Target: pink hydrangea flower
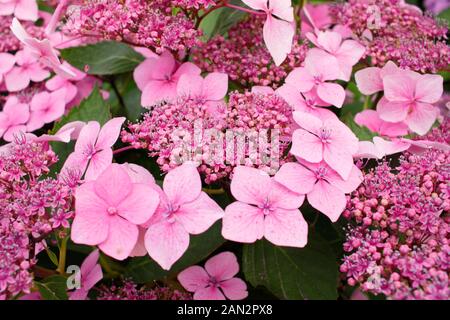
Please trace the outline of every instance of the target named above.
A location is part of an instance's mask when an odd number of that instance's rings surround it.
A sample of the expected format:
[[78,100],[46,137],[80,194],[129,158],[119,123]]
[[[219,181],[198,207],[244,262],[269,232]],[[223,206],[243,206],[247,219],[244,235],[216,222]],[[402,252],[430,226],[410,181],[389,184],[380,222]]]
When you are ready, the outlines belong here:
[[138,225],[142,224],[151,218],[159,203],[158,193],[149,185],[141,183],[133,183],[125,169],[117,164],[110,164],[95,181],[86,182],[76,189],[75,216],[72,226],[71,238],[76,243],[91,245],[97,245],[106,254],[118,260],[122,260],[128,257],[138,240]]
[[126,119],[122,117],[114,118],[109,121],[101,128],[99,123],[95,121],[90,121],[81,130],[73,153],[69,155],[61,171],[63,173],[72,170],[76,170],[82,173],[85,173],[85,180],[91,180],[96,179],[103,171],[107,167],[111,164],[113,156],[112,147],[118,138],[122,124]]
[[240,166],[235,168],[231,186],[231,192],[237,201],[227,206],[223,220],[222,234],[224,238],[233,241],[247,243],[252,243],[264,237],[275,245],[295,247],[304,247],[307,242],[308,226],[299,209],[304,200],[304,196],[293,193],[278,183],[265,172],[254,168]]
[[189,292],[194,292],[193,300],[224,300],[227,298],[231,300],[240,300],[245,299],[248,295],[246,283],[241,279],[234,277],[239,271],[239,265],[236,256],[230,252],[223,252],[209,259],[205,264],[204,268],[197,266],[192,266],[179,273],[178,278],[181,285]]
[[29,106],[28,104],[20,103],[16,96],[10,96],[7,100],[0,115],[0,137],[7,141],[13,141],[14,135],[20,133],[20,132],[24,133],[27,131],[26,124],[29,119],[30,115]]
[[346,207],[346,199],[345,194],[353,191],[359,186],[362,181],[362,173],[354,164],[347,180],[342,179],[340,175],[324,162],[316,163],[312,163],[299,159],[299,163],[287,163],[283,165],[274,177],[275,180],[297,194],[306,195],[308,201],[311,206],[328,216],[332,222],[336,222]]
[[61,89],[51,93],[44,91],[37,94],[33,97],[30,103],[30,109],[31,113],[30,118],[27,124],[27,130],[31,132],[44,126],[44,124],[53,122],[63,116],[65,111],[65,99],[66,93],[65,89]]
[[63,75],[69,77],[73,77],[76,75],[71,70],[61,63],[58,57],[58,52],[52,45],[49,39],[38,40],[30,35],[15,17],[12,22],[11,29],[14,35],[23,43],[25,47],[33,53],[37,60],[54,71],[55,73]]
[[145,246],[150,256],[165,270],[169,270],[174,263],[182,256],[189,246],[189,234],[200,234],[206,231],[218,220],[223,217],[223,211],[206,193],[202,192],[201,179],[196,167],[191,163],[185,163],[174,169],[168,173],[164,180],[162,190],[159,189],[160,197],[160,204],[153,217],[145,224],[148,228],[145,237]]
[[22,50],[15,53],[16,65],[9,72],[5,74],[5,84],[8,91],[13,92],[19,91],[24,89],[28,87],[31,81],[38,82],[42,81],[50,76],[50,72],[44,68],[39,62],[37,58],[33,56],[29,50]]
[[176,98],[177,94],[177,85],[180,77],[184,74],[195,76],[200,76],[201,70],[196,66],[189,62],[179,65],[171,53],[166,51],[157,58],[150,58],[141,63],[134,71],[134,78],[138,87],[142,92],[141,104],[145,107],[150,107],[162,101],[170,100]]
[[366,48],[355,40],[343,40],[342,36],[337,32],[326,30],[328,31],[318,31],[317,35],[313,33],[309,33],[305,36],[320,49],[315,48],[310,50],[323,50],[336,58],[340,71],[339,79],[346,81],[349,81],[352,73],[352,68],[363,56]]
[[99,255],[99,250],[95,250],[89,254],[82,264],[80,270],[80,276],[81,288],[77,289],[69,294],[69,300],[84,300],[86,299],[90,289],[92,289],[96,283],[100,281],[103,277],[102,269],[99,263],[98,265]]
[[209,74],[204,78],[199,75],[195,75],[185,74],[180,76],[177,86],[177,94],[180,96],[186,96],[204,106],[213,112],[217,110],[217,106],[221,104],[227,93],[228,89],[228,78],[227,74],[214,72]]
[[345,180],[349,177],[351,171],[353,166],[353,155],[358,151],[358,139],[348,127],[337,118],[330,118],[323,120],[309,114],[296,111],[293,115],[295,122],[301,127],[294,131],[292,138],[292,147],[290,152],[294,155],[312,163],[318,163],[323,160]]
[[418,134],[423,135],[428,132],[431,127],[436,120],[439,113],[439,109],[431,104],[438,102],[443,93],[443,78],[439,75],[433,75],[427,74],[423,75],[410,71],[405,70],[400,73],[383,77],[383,82],[385,97],[381,99],[377,106],[377,110],[381,119],[390,122],[400,122],[404,121],[412,131]]
[[277,66],[281,65],[291,51],[293,40],[295,33],[295,28],[293,8],[290,0],[241,0],[250,7],[256,10],[261,10],[265,12],[267,16],[263,29],[263,34],[265,43]]
[[18,19],[23,20],[36,21],[38,18],[38,6],[36,0],[0,0],[0,14],[1,16],[14,14]]
[[333,105],[341,109],[345,99],[345,91],[339,84],[327,82],[340,78],[340,70],[339,66],[336,62],[335,58],[326,53],[327,52],[310,50],[305,60],[305,66],[300,68],[294,69],[290,74],[291,79],[289,81],[296,84],[297,89],[301,92],[308,92],[314,90],[319,98],[328,105]]
[[69,123],[68,123],[60,128],[54,135],[44,134],[40,136],[33,139],[35,141],[41,142],[46,141],[55,141],[67,143],[73,140],[77,140],[82,128],[87,124],[80,121],[74,121]]
[[15,56],[8,53],[0,53],[0,85],[3,81],[4,75],[10,71],[13,67],[15,64]]
[[375,110],[365,110],[357,114],[356,114],[354,119],[356,123],[360,126],[364,126],[368,128],[371,132],[377,133],[383,136],[392,137],[403,136],[408,134],[408,128],[406,124],[402,122],[395,123],[383,121]]

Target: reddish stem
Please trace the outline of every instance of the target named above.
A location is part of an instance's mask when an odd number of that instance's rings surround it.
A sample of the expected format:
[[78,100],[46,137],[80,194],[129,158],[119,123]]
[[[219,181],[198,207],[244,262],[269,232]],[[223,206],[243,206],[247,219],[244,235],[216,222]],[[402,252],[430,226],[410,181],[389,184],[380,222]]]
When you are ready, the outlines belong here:
[[116,155],[123,152],[133,149],[136,149],[132,146],[125,146],[127,147],[120,148],[113,151],[113,155]]

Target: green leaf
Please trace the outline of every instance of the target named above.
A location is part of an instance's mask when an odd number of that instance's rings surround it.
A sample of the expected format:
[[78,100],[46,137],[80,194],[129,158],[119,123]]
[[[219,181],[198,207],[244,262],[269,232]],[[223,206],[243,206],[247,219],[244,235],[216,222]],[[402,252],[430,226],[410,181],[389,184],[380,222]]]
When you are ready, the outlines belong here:
[[34,282],[38,288],[41,295],[44,300],[68,300],[66,278],[60,275],[54,275],[45,279],[40,282]]
[[165,271],[155,262],[149,256],[135,258],[128,264],[125,273],[125,277],[131,277],[136,283],[144,283],[162,279],[176,274],[186,268],[201,261],[222,245],[225,241],[221,235],[221,223],[219,221],[203,234],[195,236],[191,236],[189,248],[181,258],[181,259],[176,262],[170,271]]
[[[90,96],[83,100],[78,107],[74,107],[70,112],[59,121],[55,123],[51,133],[53,134],[57,132],[61,127],[70,122],[77,121],[81,121],[85,122],[92,121],[97,121],[102,125],[108,121],[111,117],[109,106],[107,104],[103,99],[98,88],[95,87]],[[74,142],[67,143],[59,142],[51,142],[52,150],[58,155],[59,161],[51,167],[52,173],[59,172],[70,153],[73,152],[74,146]]]
[[447,9],[438,14],[438,16],[437,16],[440,20],[445,21],[446,25],[449,26],[450,24],[450,8]]
[[255,287],[261,285],[265,287],[280,299],[296,300],[301,299],[337,299],[338,271],[338,264],[334,253],[328,244],[316,235],[310,232],[308,244],[303,248],[292,248],[276,246],[265,240],[256,241],[256,243],[244,246],[243,255],[243,269],[246,279]]
[[223,7],[225,8],[220,8],[207,15],[203,20],[200,25],[200,27],[203,31],[205,41],[210,39],[217,34],[224,35],[228,30],[245,17],[246,13],[242,11],[230,8]]
[[144,60],[144,57],[129,46],[123,43],[110,41],[104,41],[91,45],[68,48],[61,51],[62,58],[80,70],[84,70],[86,65],[88,68],[87,73],[97,75],[113,75],[128,72],[134,70],[136,66]]
[[59,263],[58,259],[55,253],[52,251],[47,247],[45,248],[48,256],[52,263],[57,267],[58,267]]

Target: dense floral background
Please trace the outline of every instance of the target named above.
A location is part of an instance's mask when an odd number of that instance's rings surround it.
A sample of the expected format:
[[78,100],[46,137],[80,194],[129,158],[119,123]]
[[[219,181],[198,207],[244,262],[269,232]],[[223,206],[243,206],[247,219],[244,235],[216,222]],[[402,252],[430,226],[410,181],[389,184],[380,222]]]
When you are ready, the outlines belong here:
[[449,299],[450,122],[448,25],[450,18],[450,0],[357,0],[341,1],[267,0],[0,0],[0,299],[55,300],[346,299]]

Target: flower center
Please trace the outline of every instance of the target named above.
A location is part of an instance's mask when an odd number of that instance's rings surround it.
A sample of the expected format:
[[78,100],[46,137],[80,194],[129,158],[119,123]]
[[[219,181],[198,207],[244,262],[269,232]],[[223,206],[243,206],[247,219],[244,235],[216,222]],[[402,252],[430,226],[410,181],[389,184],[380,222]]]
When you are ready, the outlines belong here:
[[220,281],[219,281],[214,277],[210,277],[208,281],[208,286],[218,288],[216,287],[220,287]]
[[322,167],[318,168],[315,172],[316,177],[319,181],[320,180],[324,179],[327,175],[328,171],[328,169],[324,167]]
[[271,206],[270,202],[268,198],[267,197],[263,204],[259,206],[259,207],[265,215],[269,215],[270,213],[274,211],[274,210]]
[[178,211],[179,207],[178,205],[174,205],[171,203],[170,202],[167,206],[166,211],[167,212],[163,213],[163,217],[165,218],[167,222],[172,224],[173,223],[176,221],[175,217],[175,213]]
[[314,76],[314,81],[315,85],[318,85],[322,83],[323,82],[322,80],[322,76]]
[[332,130],[325,127],[323,127],[320,129],[319,138],[321,139],[322,143],[329,143],[330,141]]
[[108,214],[112,216],[117,214],[118,212],[117,208],[112,206],[107,209]]

